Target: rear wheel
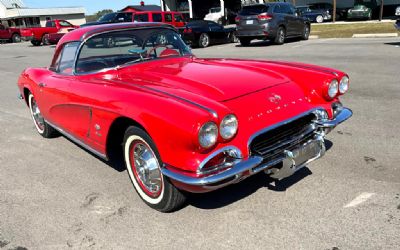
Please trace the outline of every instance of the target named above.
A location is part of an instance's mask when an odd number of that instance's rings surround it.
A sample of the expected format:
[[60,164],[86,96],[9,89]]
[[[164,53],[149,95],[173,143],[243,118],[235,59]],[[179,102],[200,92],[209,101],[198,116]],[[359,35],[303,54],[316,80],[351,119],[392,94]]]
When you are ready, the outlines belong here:
[[302,37],[303,40],[307,40],[309,39],[310,31],[310,25],[305,25],[303,32]]
[[21,36],[18,34],[13,34],[12,38],[12,42],[15,43],[20,43],[21,41]]
[[40,46],[41,45],[41,41],[36,40],[32,40],[31,43],[32,45],[36,46]]
[[28,102],[32,119],[37,130],[39,134],[45,138],[50,138],[54,137],[57,133],[57,131],[47,123],[43,117],[34,97],[31,93],[29,93],[28,100]]
[[202,33],[199,38],[199,42],[198,43],[200,48],[205,48],[209,46],[210,44],[210,38],[208,34],[206,33]]
[[182,207],[186,199],[185,195],[174,186],[170,182],[167,177],[164,177],[161,171],[162,162],[154,143],[148,134],[143,130],[137,127],[130,126],[125,133],[123,147],[124,145],[124,157],[128,173],[136,191],[140,197],[146,204],[152,208],[162,212],[172,212]]
[[249,46],[251,42],[251,39],[247,38],[239,38],[240,44],[243,46]]
[[284,27],[279,27],[277,31],[276,36],[274,40],[274,43],[280,45],[284,43],[286,35],[286,32]]
[[316,18],[316,22],[318,23],[322,23],[324,20],[323,16],[322,15],[318,15]]
[[231,32],[229,35],[229,41],[232,43],[237,43],[239,40],[236,35],[236,32]]
[[42,39],[42,43],[44,46],[49,45],[50,45],[49,40],[48,34],[44,34],[46,35],[43,35]]

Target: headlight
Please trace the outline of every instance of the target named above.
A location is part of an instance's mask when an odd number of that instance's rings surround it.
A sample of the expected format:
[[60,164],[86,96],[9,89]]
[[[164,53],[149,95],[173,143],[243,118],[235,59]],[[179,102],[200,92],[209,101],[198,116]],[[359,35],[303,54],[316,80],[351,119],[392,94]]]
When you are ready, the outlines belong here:
[[226,116],[225,116],[220,125],[220,133],[222,138],[227,140],[233,138],[237,132],[238,128],[238,121],[235,115],[231,114]]
[[218,135],[218,128],[216,124],[212,122],[207,122],[200,128],[198,137],[200,146],[207,149],[215,145],[217,141]]
[[338,82],[335,78],[334,81],[333,79],[329,85],[328,90],[328,96],[333,99],[338,93]]
[[344,76],[341,80],[339,84],[339,92],[342,94],[346,93],[349,88],[349,78],[346,76]]

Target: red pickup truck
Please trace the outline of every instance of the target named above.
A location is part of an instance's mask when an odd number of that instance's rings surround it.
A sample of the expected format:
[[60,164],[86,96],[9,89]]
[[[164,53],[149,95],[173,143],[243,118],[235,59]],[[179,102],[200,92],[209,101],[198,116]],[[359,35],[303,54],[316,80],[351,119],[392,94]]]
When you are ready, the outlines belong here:
[[21,30],[21,35],[23,40],[30,40],[33,45],[36,46],[40,46],[43,42],[45,45],[46,41],[47,34],[57,33],[60,29],[67,28],[79,28],[79,26],[76,26],[64,20],[48,20],[45,27],[26,28],[22,29]]
[[16,43],[21,42],[21,36],[20,29],[16,28],[6,28],[4,25],[0,24],[0,40],[4,40],[11,41]]

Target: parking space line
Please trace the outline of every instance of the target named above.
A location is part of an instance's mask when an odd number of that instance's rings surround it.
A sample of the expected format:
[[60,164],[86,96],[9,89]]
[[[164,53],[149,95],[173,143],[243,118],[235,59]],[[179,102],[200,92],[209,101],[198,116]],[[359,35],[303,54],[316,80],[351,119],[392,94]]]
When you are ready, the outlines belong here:
[[344,208],[354,207],[357,206],[371,198],[376,193],[369,193],[365,192],[363,193],[362,193],[354,199],[351,202],[344,206]]

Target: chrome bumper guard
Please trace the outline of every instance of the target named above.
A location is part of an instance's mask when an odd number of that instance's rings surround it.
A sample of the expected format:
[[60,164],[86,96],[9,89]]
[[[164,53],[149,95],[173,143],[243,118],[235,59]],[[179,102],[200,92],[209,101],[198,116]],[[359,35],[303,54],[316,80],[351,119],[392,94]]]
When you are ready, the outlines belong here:
[[[198,178],[189,176],[170,170],[166,168],[162,168],[162,173],[172,180],[187,185],[201,187],[208,190],[213,190],[235,183],[239,182],[248,177],[259,172],[264,171],[272,177],[276,179],[282,179],[291,175],[295,172],[309,163],[323,156],[325,152],[325,147],[324,140],[325,132],[316,133],[314,138],[305,143],[294,150],[284,152],[285,157],[263,164],[264,158],[259,156],[250,156],[248,159],[239,161],[230,168],[216,174]],[[335,119],[323,121],[316,121],[315,124],[322,129],[332,129],[352,116],[352,110],[344,108],[336,115]],[[274,168],[278,163],[282,163],[281,168]]]

